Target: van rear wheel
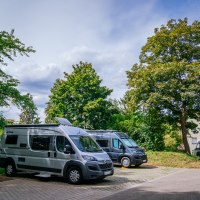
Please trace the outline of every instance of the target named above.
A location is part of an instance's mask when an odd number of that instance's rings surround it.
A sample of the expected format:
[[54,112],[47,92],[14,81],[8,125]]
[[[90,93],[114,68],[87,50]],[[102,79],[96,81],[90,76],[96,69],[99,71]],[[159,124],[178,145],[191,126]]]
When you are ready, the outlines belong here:
[[131,166],[131,162],[129,157],[122,157],[121,162],[121,164],[122,166],[127,168]]
[[5,172],[6,176],[11,177],[15,175],[16,173],[16,168],[14,163],[12,162],[7,162],[5,166]]
[[81,170],[77,167],[71,167],[67,172],[67,178],[70,183],[74,184],[78,184],[82,182],[82,177]]

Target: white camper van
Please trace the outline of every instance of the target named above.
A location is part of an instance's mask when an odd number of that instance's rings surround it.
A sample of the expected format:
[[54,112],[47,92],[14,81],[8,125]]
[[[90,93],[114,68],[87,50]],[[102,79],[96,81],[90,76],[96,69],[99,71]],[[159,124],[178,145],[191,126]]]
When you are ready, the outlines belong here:
[[62,118],[58,118],[59,124],[24,125],[12,125],[6,126],[0,144],[0,167],[4,167],[7,176],[14,176],[17,171],[28,171],[37,172],[38,176],[47,177],[54,175],[62,176],[67,178],[69,182],[76,184],[81,182],[84,178],[85,180],[92,179],[102,179],[108,176],[113,175],[114,171],[112,162],[107,154],[83,129],[75,127],[69,125],[68,120]]

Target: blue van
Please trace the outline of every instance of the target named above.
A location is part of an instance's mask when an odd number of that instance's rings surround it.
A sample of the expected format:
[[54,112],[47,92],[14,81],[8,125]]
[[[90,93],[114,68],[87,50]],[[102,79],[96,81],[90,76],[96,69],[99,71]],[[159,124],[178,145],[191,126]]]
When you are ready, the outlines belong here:
[[148,161],[147,156],[142,148],[139,147],[133,139],[132,139],[125,133],[112,130],[87,130],[87,131],[94,140],[107,152],[114,164],[121,164],[121,166],[128,168],[128,167],[133,166],[138,167],[142,164],[147,162]]

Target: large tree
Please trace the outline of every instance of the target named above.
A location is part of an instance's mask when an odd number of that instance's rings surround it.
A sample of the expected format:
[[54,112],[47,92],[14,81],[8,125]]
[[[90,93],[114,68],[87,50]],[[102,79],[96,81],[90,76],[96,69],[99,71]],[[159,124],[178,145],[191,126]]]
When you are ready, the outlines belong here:
[[22,124],[39,124],[40,122],[40,120],[37,113],[37,108],[35,104],[34,103],[33,98],[31,94],[27,93],[25,96],[27,100],[27,102],[23,105],[21,109],[22,111],[19,117],[20,117],[20,119],[19,123]]
[[120,131],[125,132],[136,141],[139,145],[144,147],[147,150],[162,150],[165,148],[164,141],[164,137],[165,131],[164,126],[164,122],[162,118],[160,118],[160,113],[156,111],[158,110],[153,109],[149,109],[148,113],[147,113],[140,111],[134,111],[127,106],[129,99],[128,95],[116,102],[116,106],[117,106],[119,111],[118,113],[113,115],[112,118],[109,129],[117,130]]
[[167,24],[155,29],[155,35],[148,38],[147,42],[143,48],[140,57],[140,62],[134,65],[131,70],[127,72],[128,78],[128,84],[130,88],[127,95],[130,97],[129,106],[133,109],[141,109],[146,112],[150,109],[154,109],[160,112],[160,116],[164,116],[168,121],[171,124],[180,128],[186,153],[190,153],[190,151],[187,139],[188,129],[191,128],[191,124],[190,120],[194,119],[198,120],[200,115],[200,22],[196,21],[189,25],[186,18],[183,20],[170,20]]
[[65,80],[60,79],[56,80],[51,90],[51,94],[49,97],[49,102],[47,103],[46,114],[46,122],[51,122],[54,118],[58,116],[67,118],[74,124],[85,128],[96,129],[105,128],[107,127],[113,111],[115,110],[113,107],[111,102],[105,99],[110,95],[112,91],[104,86],[100,86],[102,81],[95,71],[89,63],[80,62],[79,64],[72,66],[74,71],[70,74],[65,73]]
[[[5,65],[7,65],[6,58],[7,60],[11,60],[13,61],[15,57],[19,54],[22,56],[24,55],[28,56],[29,53],[34,52],[36,51],[31,47],[26,47],[18,38],[14,36],[14,30],[13,30],[9,33],[5,31],[1,31],[0,34],[0,64]],[[18,106],[24,104],[25,101],[26,103],[26,98],[22,95],[20,93],[17,88],[19,81],[11,76],[7,74],[3,71],[1,66],[0,71],[0,107],[3,106],[8,106],[12,103],[16,104]]]

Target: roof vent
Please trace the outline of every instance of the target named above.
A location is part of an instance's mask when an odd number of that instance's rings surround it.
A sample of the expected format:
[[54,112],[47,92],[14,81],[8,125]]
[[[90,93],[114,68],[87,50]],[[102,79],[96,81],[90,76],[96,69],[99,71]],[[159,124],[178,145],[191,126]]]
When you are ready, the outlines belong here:
[[58,124],[71,126],[73,125],[69,122],[69,120],[65,118],[61,118],[57,117],[55,119],[60,123]]

